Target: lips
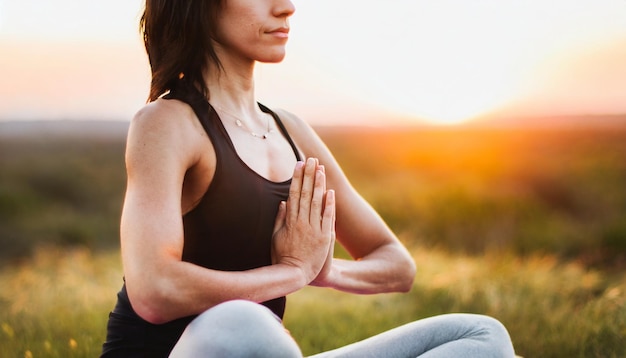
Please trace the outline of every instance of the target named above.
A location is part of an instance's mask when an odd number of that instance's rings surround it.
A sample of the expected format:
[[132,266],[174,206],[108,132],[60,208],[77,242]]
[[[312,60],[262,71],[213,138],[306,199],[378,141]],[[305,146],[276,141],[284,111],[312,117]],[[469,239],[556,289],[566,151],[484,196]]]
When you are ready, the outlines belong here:
[[267,31],[266,33],[279,37],[287,38],[289,33],[289,28],[287,27],[280,27]]

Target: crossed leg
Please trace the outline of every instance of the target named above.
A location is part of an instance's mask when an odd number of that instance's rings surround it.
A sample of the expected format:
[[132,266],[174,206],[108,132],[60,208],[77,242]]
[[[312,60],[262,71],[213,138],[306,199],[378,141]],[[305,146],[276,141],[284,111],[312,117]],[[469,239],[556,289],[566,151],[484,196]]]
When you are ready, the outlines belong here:
[[[469,357],[492,358],[509,358],[515,356],[511,340],[504,326],[496,320],[487,316],[470,314],[447,314],[424,319],[407,324],[372,337],[334,350],[314,355],[308,358],[410,358]],[[284,328],[279,318],[264,306],[244,300],[236,300],[223,303],[206,311],[189,324],[170,355],[171,358],[199,357],[225,357],[302,358],[302,354],[297,344]]]

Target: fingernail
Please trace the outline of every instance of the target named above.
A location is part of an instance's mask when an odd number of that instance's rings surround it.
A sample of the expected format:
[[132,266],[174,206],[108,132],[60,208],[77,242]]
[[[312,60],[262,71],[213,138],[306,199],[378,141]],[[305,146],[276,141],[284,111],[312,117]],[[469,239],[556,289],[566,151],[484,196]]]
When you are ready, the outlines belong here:
[[304,166],[304,162],[302,161],[298,161],[296,164],[296,169],[300,169]]

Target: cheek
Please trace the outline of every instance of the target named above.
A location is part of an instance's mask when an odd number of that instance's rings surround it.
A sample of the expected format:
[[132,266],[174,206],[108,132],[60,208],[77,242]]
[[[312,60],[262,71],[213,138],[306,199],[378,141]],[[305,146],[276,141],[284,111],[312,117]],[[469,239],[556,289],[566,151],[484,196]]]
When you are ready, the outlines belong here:
[[262,26],[250,19],[244,17],[236,18],[230,17],[231,21],[225,22],[227,21],[222,22],[218,32],[220,42],[226,42],[226,44],[235,45],[249,45],[253,44],[257,41],[262,30]]

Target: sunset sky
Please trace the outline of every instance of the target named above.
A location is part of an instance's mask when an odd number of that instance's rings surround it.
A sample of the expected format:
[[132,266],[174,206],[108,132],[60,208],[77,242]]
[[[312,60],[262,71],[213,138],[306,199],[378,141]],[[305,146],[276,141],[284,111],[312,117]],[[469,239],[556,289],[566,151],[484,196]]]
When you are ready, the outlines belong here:
[[[287,57],[282,64],[258,66],[257,91],[260,100],[271,107],[282,107],[295,113],[314,124],[384,124],[397,118],[434,123],[453,123],[488,115],[512,116],[626,113],[626,0],[294,0],[297,10],[293,18]],[[150,71],[137,30],[142,0],[77,1],[73,0],[0,0],[0,120],[27,119],[130,119],[146,100]]]

